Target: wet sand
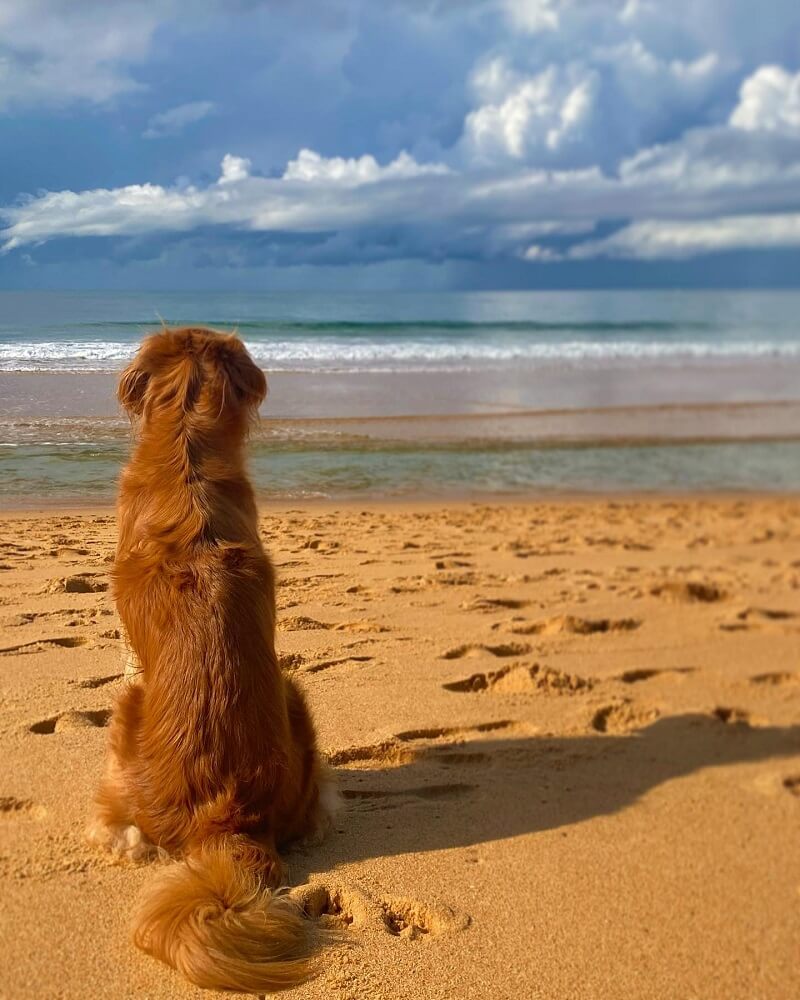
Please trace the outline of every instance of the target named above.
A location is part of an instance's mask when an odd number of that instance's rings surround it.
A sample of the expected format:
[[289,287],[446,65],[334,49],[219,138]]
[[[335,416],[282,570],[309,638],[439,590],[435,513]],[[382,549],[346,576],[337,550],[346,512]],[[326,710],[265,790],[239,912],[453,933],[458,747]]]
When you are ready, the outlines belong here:
[[[789,359],[740,362],[714,362],[706,359],[702,363],[620,364],[576,365],[558,364],[461,371],[403,370],[391,371],[267,372],[270,390],[261,414],[274,419],[330,419],[525,413],[543,411],[592,411],[626,407],[657,407],[728,406],[745,403],[775,404],[789,401],[800,406],[800,363]],[[93,372],[0,372],[0,419],[79,417],[107,417],[119,415],[115,395],[117,374]]]
[[[289,997],[322,998],[628,998],[701,997],[705,1000],[784,1000],[800,992],[797,944],[800,927],[800,500],[568,501],[546,503],[269,507],[262,510],[263,535],[279,569],[279,647],[284,665],[305,687],[345,800],[335,831],[325,845],[289,856],[293,884],[319,885],[333,912],[321,919],[343,929],[343,942],[326,955],[319,979]],[[131,948],[127,914],[150,869],[114,865],[88,848],[81,833],[102,766],[109,710],[123,683],[118,622],[106,587],[116,533],[111,511],[6,516],[0,523],[0,756],[0,997],[184,998],[200,994]]]

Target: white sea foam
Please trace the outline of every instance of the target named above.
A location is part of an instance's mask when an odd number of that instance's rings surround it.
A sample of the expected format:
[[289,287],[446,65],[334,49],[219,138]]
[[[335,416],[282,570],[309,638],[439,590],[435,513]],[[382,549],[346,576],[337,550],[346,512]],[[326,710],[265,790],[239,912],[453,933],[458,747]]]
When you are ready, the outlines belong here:
[[[522,337],[495,339],[455,338],[446,340],[400,339],[351,340],[342,338],[265,340],[244,338],[253,358],[268,371],[345,372],[351,371],[440,370],[454,371],[558,363],[574,365],[613,362],[648,362],[694,360],[800,359],[800,342],[746,339],[712,340],[651,338],[645,339],[547,339],[539,337],[527,341]],[[0,371],[117,371],[132,358],[137,346],[134,342],[110,341],[45,341],[0,343]]]

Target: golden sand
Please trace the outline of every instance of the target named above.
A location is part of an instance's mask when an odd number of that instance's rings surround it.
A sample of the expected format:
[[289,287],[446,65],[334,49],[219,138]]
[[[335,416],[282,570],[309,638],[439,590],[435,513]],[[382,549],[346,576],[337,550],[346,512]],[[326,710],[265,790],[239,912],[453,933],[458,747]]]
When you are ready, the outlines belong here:
[[[789,500],[598,501],[503,505],[320,507],[264,510],[263,535],[279,570],[280,648],[284,665],[308,691],[323,747],[337,771],[345,806],[327,843],[289,857],[296,893],[323,924],[341,928],[343,941],[326,954],[321,976],[290,998],[470,998],[780,1000],[800,995],[800,505]],[[47,513],[5,518],[0,524],[0,995],[4,998],[177,998],[201,995],[169,971],[136,952],[128,940],[127,918],[149,867],[116,866],[87,847],[81,835],[102,763],[109,710],[124,681],[119,627],[107,587],[116,527],[111,513]]]

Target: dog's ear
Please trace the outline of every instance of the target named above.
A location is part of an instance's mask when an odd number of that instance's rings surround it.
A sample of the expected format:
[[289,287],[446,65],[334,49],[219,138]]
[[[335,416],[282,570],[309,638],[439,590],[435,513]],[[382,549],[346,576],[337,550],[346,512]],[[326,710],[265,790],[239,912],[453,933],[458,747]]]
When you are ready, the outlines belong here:
[[127,410],[129,414],[139,416],[143,410],[145,393],[150,376],[141,366],[137,357],[123,372],[118,383],[117,397],[122,406]]
[[257,409],[267,394],[267,385],[266,378],[263,372],[254,362],[241,344],[237,343],[224,353],[224,366],[228,379],[229,384],[238,402],[242,405],[253,410]]

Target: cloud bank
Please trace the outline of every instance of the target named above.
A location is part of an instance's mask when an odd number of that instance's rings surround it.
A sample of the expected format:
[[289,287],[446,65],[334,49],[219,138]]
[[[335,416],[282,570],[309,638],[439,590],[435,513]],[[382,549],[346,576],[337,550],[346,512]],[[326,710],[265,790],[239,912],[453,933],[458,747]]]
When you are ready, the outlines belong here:
[[[137,132],[150,148],[168,149],[178,168],[169,178],[155,161],[128,182],[18,192],[0,208],[0,238],[5,257],[58,240],[114,239],[140,253],[144,240],[194,237],[227,246],[239,234],[263,234],[277,263],[349,263],[366,260],[513,260],[537,268],[601,258],[644,261],[683,260],[707,254],[800,248],[800,14],[794,5],[776,0],[770,18],[756,18],[745,0],[711,0],[700,9],[684,0],[667,5],[649,0],[503,0],[482,4],[391,0],[379,14],[356,0],[320,5],[328,19],[309,42],[287,29],[294,45],[314,44],[331,93],[318,92],[316,101],[358,110],[369,127],[350,129],[332,119],[303,134],[295,116],[280,134],[283,159],[263,143],[257,116],[240,133],[232,129],[231,99],[207,74],[202,98],[182,77],[182,97],[147,115]],[[31,9],[54,20],[52,31],[35,31],[34,15],[8,0],[0,0],[0,109],[79,105],[124,107],[125,102],[146,102],[146,68],[157,61],[171,22],[169,5],[36,0]],[[431,44],[448,64],[460,61],[466,70],[450,90],[433,77],[426,93],[407,93],[396,109],[380,92],[383,70],[368,39],[392,30],[400,53]],[[272,3],[233,3],[235,23],[257,33],[289,16]],[[261,67],[264,130],[278,98],[289,92]],[[220,4],[197,3],[198,37],[218,23]],[[205,148],[181,159],[181,144],[202,129]],[[379,123],[369,105],[372,85],[390,120]],[[401,94],[407,82],[391,67],[393,87]],[[74,47],[56,45],[56,37],[73,39]]]

